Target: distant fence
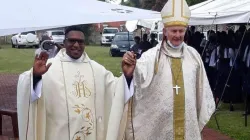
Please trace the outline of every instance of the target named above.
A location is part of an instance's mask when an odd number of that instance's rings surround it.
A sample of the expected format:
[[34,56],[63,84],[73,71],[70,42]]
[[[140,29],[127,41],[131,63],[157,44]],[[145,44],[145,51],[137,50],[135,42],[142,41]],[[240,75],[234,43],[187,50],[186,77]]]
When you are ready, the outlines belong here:
[[11,42],[11,36],[2,36],[4,37],[0,37],[0,44],[10,44]]

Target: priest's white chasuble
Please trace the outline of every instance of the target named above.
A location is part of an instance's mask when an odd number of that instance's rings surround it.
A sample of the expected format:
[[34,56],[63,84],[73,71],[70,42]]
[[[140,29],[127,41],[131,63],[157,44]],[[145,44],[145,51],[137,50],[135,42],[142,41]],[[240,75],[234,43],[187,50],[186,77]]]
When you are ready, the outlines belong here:
[[145,52],[137,62],[133,80],[134,82],[135,91],[128,104],[127,121],[125,118],[126,124],[126,131],[124,135],[124,139],[129,140],[201,140],[201,132],[215,110],[215,103],[201,58],[197,51],[194,48],[187,46],[184,42],[180,47],[176,48],[170,47],[165,41],[160,51],[160,45]]
[[19,126],[20,140],[107,140],[117,140],[120,122],[124,107],[124,81],[123,77],[118,78],[114,77],[112,73],[108,71],[102,66],[95,62],[89,59],[86,53],[81,57],[81,61],[73,62],[68,59],[64,49],[62,49],[55,58],[48,60],[53,64],[42,78],[42,92],[41,96],[38,100],[31,102],[30,98],[33,73],[31,70],[20,75],[18,84],[17,97],[18,116]]

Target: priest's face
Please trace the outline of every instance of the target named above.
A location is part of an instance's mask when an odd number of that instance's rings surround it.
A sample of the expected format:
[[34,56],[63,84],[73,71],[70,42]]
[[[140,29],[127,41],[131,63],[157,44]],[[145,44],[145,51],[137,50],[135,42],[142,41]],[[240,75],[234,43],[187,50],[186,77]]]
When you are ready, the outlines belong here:
[[70,31],[66,36],[64,43],[64,47],[65,45],[67,55],[70,55],[68,56],[74,59],[79,59],[82,55],[84,51],[85,47],[84,39],[84,34],[80,31]]
[[186,31],[186,27],[180,26],[173,26],[165,28],[166,32],[165,30],[165,36],[166,34],[167,38],[173,46],[179,46],[184,40],[185,33]]

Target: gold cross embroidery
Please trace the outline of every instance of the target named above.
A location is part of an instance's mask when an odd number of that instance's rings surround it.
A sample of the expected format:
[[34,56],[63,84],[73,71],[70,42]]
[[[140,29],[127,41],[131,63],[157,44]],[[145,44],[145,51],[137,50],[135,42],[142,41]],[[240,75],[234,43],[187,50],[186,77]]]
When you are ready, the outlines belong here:
[[76,139],[77,140],[81,140],[81,139],[78,135]]
[[81,73],[79,72],[78,71],[76,77],[75,75],[76,80],[73,82],[73,86],[75,90],[71,93],[73,94],[77,97],[79,98],[83,96],[84,97],[89,98],[87,97],[91,96],[91,92],[90,90],[86,85],[85,81],[83,80],[84,76],[79,74]]

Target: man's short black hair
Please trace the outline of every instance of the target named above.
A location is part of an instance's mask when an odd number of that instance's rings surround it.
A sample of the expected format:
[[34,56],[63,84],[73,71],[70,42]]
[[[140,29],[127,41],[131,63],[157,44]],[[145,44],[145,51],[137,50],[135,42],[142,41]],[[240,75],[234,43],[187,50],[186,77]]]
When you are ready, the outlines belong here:
[[72,25],[74,26],[70,26],[65,29],[65,38],[69,32],[72,31],[79,31],[83,33],[84,33],[82,29],[79,25]]
[[156,34],[155,33],[151,33],[150,36],[152,38],[156,38]]
[[135,40],[139,40],[140,42],[140,37],[139,36],[135,36],[134,39]]

